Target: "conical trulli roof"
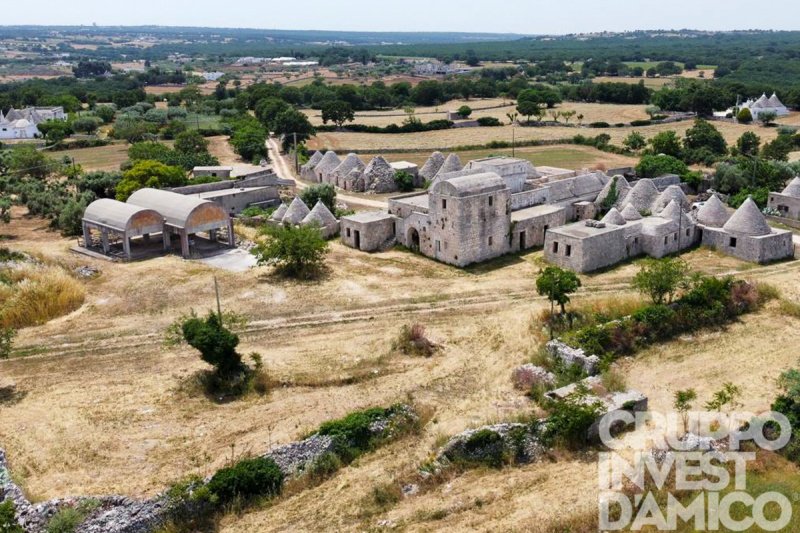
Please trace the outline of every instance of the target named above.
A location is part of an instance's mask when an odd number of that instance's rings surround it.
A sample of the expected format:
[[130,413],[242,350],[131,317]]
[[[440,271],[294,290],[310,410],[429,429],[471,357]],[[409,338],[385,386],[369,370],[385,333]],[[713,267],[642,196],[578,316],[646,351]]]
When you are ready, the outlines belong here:
[[689,202],[679,185],[670,185],[658,196],[653,205],[651,211],[654,212],[658,212],[665,208],[673,199],[681,208],[686,209],[689,207]]
[[789,196],[797,198],[800,198],[800,177],[795,177],[787,186],[782,192],[783,195]]
[[621,212],[621,214],[626,221],[631,221],[640,220],[643,218],[639,212],[631,203],[627,203]]
[[295,197],[289,206],[282,220],[284,224],[298,224],[311,212],[299,197]]
[[307,224],[316,223],[321,227],[328,227],[336,224],[337,222],[335,217],[320,199],[306,217],[301,222],[302,226]]
[[679,221],[682,215],[682,211],[679,205],[675,200],[671,200],[663,210],[659,213],[659,217],[671,220]]
[[771,234],[771,228],[767,223],[765,218],[752,198],[748,197],[743,204],[739,207],[725,224],[723,228],[726,232],[754,236],[761,236]]
[[596,198],[596,202],[598,205],[605,201],[611,191],[612,187],[616,187],[617,196],[613,206],[619,206],[631,188],[630,184],[625,177],[621,175],[617,175],[608,180]]
[[445,160],[443,164],[436,174],[436,176],[451,172],[456,172],[462,170],[463,166],[460,159],[458,155],[454,153],[450,153]]
[[767,100],[769,107],[780,108],[778,107],[783,107],[783,106],[782,102],[778,98],[776,93],[772,93],[774,94]]
[[342,161],[332,172],[332,173],[343,177],[348,175],[353,169],[358,169],[363,170],[365,166],[358,156],[354,153],[349,153]]
[[658,197],[659,193],[653,182],[650,179],[644,178],[637,182],[626,196],[624,201],[633,205],[639,212],[650,211],[654,201]]
[[305,164],[304,163],[303,168],[309,168],[313,169],[323,158],[323,154],[319,151],[315,151]]
[[440,151],[434,151],[420,170],[418,175],[427,180],[432,180],[445,162],[445,157]]
[[315,174],[319,177],[320,175],[324,180],[341,162],[341,161],[337,154],[333,151],[327,151],[323,157],[314,169]]
[[273,213],[270,218],[272,220],[277,222],[281,222],[288,209],[288,207],[285,203],[281,203],[281,204]]
[[363,175],[365,192],[376,193],[382,193],[397,191],[397,185],[395,179],[396,172],[391,166],[386,159],[381,156],[375,156],[370,162],[364,170]]
[[602,222],[609,224],[618,225],[625,225],[626,221],[620,212],[613,206],[603,218]]
[[697,221],[704,225],[712,227],[723,227],[729,218],[728,212],[724,205],[715,194],[712,194],[710,198],[697,210]]

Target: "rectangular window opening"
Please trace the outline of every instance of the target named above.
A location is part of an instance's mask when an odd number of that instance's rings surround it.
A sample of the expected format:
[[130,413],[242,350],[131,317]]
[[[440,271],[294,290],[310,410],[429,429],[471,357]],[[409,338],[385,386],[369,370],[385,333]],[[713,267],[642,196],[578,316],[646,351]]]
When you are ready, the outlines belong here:
[[571,245],[566,245],[565,251],[565,255],[569,257],[570,255],[571,257]]

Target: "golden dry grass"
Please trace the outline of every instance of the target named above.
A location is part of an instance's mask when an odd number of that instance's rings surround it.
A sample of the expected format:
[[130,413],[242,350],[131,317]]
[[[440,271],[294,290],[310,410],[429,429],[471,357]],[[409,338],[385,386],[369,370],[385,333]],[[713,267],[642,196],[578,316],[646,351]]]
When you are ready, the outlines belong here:
[[85,291],[83,285],[60,266],[50,265],[28,265],[0,270],[0,274],[7,282],[0,284],[0,328],[21,328],[43,324],[50,320],[74,311],[84,303]]
[[105,146],[89,148],[76,149],[52,153],[51,157],[57,158],[66,157],[74,158],[76,164],[80,165],[86,170],[103,170],[108,171],[119,170],[122,163],[128,159],[127,151],[129,146],[125,143],[116,143]]
[[[512,138],[512,127],[508,125],[500,127],[464,128],[405,134],[378,134],[343,132],[328,132],[320,133],[309,141],[309,148],[343,151],[354,149],[362,151],[392,149],[446,150],[454,147],[468,145],[483,145],[493,141],[503,141],[510,142]],[[610,134],[612,144],[620,145],[626,136],[635,130],[649,138],[662,131],[673,130],[682,136],[688,128],[692,127],[692,121],[681,122],[640,127],[613,127],[604,129],[564,127],[517,127],[514,132],[517,140],[551,140],[568,139],[578,134],[586,136],[595,136],[603,133]],[[745,125],[723,122],[714,123],[728,142],[732,143],[746,131],[754,131],[766,142],[777,137],[777,128],[765,128],[755,124]]]
[[[539,347],[530,322],[548,304],[534,293],[534,279],[542,264],[540,251],[506,258],[462,271],[399,250],[366,255],[333,242],[328,276],[312,284],[278,280],[261,270],[240,274],[225,273],[174,256],[121,265],[82,257],[79,261],[99,267],[102,275],[88,282],[87,301],[79,312],[21,332],[16,348],[35,355],[0,362],[2,378],[13,381],[25,396],[16,404],[0,406],[0,439],[9,454],[13,471],[32,493],[44,498],[78,494],[153,494],[187,473],[210,474],[229,458],[294,440],[324,421],[356,409],[411,399],[435,410],[434,417],[418,438],[403,440],[364,457],[319,486],[223,521],[222,531],[331,530],[364,531],[387,519],[408,530],[483,530],[534,529],[565,509],[591,509],[596,501],[596,463],[590,455],[496,471],[473,471],[375,514],[365,512],[373,486],[406,477],[429,456],[441,438],[490,421],[506,420],[532,409],[529,400],[511,387],[511,369],[529,360]],[[719,387],[721,377],[741,385],[749,395],[748,406],[766,405],[774,389],[765,381],[797,361],[791,347],[800,341],[796,320],[776,316],[771,308],[730,327],[726,334],[706,333],[675,341],[620,366],[629,384],[652,396],[655,408],[665,404],[673,386],[695,387],[702,396]],[[164,348],[160,342],[165,327],[180,313],[213,306],[213,274],[220,282],[223,308],[249,315],[252,324],[242,334],[241,352],[261,351],[268,373],[284,385],[268,396],[220,405],[187,393],[181,384],[204,365],[189,347]],[[717,273],[740,271],[746,278],[767,281],[783,289],[785,298],[799,299],[796,281],[800,261],[757,267],[701,249],[683,255],[693,269]],[[583,276],[584,288],[574,299],[575,305],[603,309],[606,297],[632,298],[628,283],[638,268],[635,262],[602,274]],[[20,218],[18,210],[4,231],[14,237],[12,247],[66,257],[69,242],[43,230],[41,221]],[[431,339],[444,347],[430,359],[391,354],[391,343],[403,323],[424,323]],[[779,337],[782,345],[762,354]]]

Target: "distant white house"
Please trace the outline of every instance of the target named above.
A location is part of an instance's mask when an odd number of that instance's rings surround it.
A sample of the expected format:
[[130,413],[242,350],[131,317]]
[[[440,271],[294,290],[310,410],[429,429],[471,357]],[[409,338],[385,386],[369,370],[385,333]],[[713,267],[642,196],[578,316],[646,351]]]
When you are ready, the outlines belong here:
[[218,80],[226,74],[223,72],[215,71],[217,72],[202,72],[198,74],[206,80],[206,81],[213,82]]
[[714,113],[716,117],[736,116],[741,109],[749,109],[754,120],[758,120],[759,114],[767,112],[774,112],[777,117],[789,115],[789,110],[779,99],[775,93],[769,98],[764,93],[759,99],[749,99],[745,102],[737,106],[729,108],[728,110]]
[[42,136],[38,128],[38,124],[50,120],[66,120],[67,116],[62,106],[56,107],[31,107],[20,110],[12,108],[4,115],[0,110],[0,139],[32,139]]

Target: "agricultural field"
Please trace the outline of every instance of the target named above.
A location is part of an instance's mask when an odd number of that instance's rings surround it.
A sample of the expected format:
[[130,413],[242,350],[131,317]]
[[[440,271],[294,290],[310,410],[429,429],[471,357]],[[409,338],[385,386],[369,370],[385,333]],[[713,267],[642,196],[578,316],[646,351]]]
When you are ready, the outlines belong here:
[[[98,276],[80,281],[85,288],[85,303],[73,312],[43,325],[21,329],[12,359],[0,362],[0,381],[15,383],[19,395],[0,406],[0,437],[10,458],[13,473],[34,499],[83,494],[153,495],[189,473],[209,474],[230,460],[299,438],[324,421],[363,408],[411,400],[432,410],[433,416],[419,437],[403,439],[364,457],[320,485],[223,519],[221,532],[331,529],[362,532],[387,519],[404,529],[501,530],[539,527],[561,517],[563,506],[586,511],[596,508],[597,472],[592,453],[559,455],[548,461],[498,470],[481,469],[462,474],[425,493],[377,508],[372,494],[387,482],[413,474],[446,436],[486,423],[510,419],[531,410],[530,400],[511,387],[511,370],[534,356],[542,339],[539,317],[547,302],[535,294],[534,279],[543,264],[541,251],[510,256],[462,271],[400,250],[366,255],[332,242],[327,275],[315,282],[285,281],[259,269],[237,275],[171,256],[133,263],[113,263],[70,254],[71,241],[46,230],[46,224],[15,209],[13,222],[1,230],[13,250],[36,252],[41,258],[69,269],[88,264],[100,270]],[[653,409],[666,408],[675,389],[694,387],[702,397],[728,380],[743,387],[745,409],[765,409],[776,392],[774,376],[797,362],[800,320],[782,314],[775,303],[721,331],[701,332],[650,349],[617,365],[629,384],[650,396]],[[220,404],[192,388],[193,374],[204,367],[194,350],[184,346],[164,347],[164,330],[179,316],[193,309],[202,314],[214,305],[213,275],[218,278],[223,308],[246,315],[251,323],[240,332],[242,353],[259,352],[275,385],[269,395]],[[798,301],[798,261],[756,267],[702,248],[683,254],[693,270],[716,274],[737,273],[743,278],[775,285],[789,300]],[[638,267],[636,261],[604,273],[582,276],[584,287],[573,299],[574,305],[635,296],[628,287]],[[390,347],[402,324],[420,322],[442,349],[430,359],[398,354]]]
[[76,164],[81,166],[86,170],[101,170],[106,171],[119,170],[121,164],[128,159],[128,152],[129,145],[124,142],[116,143],[98,147],[75,149],[49,153],[50,157],[57,159],[66,157],[74,160]]
[[[332,149],[338,151],[357,150],[361,151],[380,150],[389,147],[399,149],[437,150],[447,150],[457,146],[482,145],[494,141],[512,142],[512,127],[506,124],[500,127],[488,127],[462,128],[403,134],[376,134],[345,132],[321,132],[309,141],[309,147],[315,149]],[[692,120],[682,122],[635,127],[587,128],[550,126],[544,127],[516,127],[513,133],[518,141],[531,140],[553,140],[568,139],[578,134],[586,136],[594,136],[605,133],[610,135],[612,144],[621,145],[622,140],[633,131],[638,131],[648,138],[661,131],[673,130],[682,135],[693,125]],[[760,136],[763,143],[777,137],[777,128],[766,128],[758,124],[745,125],[726,122],[713,123],[722,133],[728,143],[732,143],[746,131],[754,131]],[[796,113],[791,119],[797,121]]]
[[[553,146],[519,147],[514,150],[514,156],[531,161],[535,166],[549,166],[574,170],[586,168],[595,169],[635,166],[638,161],[636,158],[604,152],[592,147],[575,145],[557,145]],[[397,152],[363,153],[358,156],[367,163],[376,155],[381,155],[390,161],[405,160],[416,164],[421,167],[431,155],[431,151],[420,151],[418,152]],[[512,149],[473,150],[461,151],[456,152],[463,162],[474,159],[492,156],[512,156]]]

